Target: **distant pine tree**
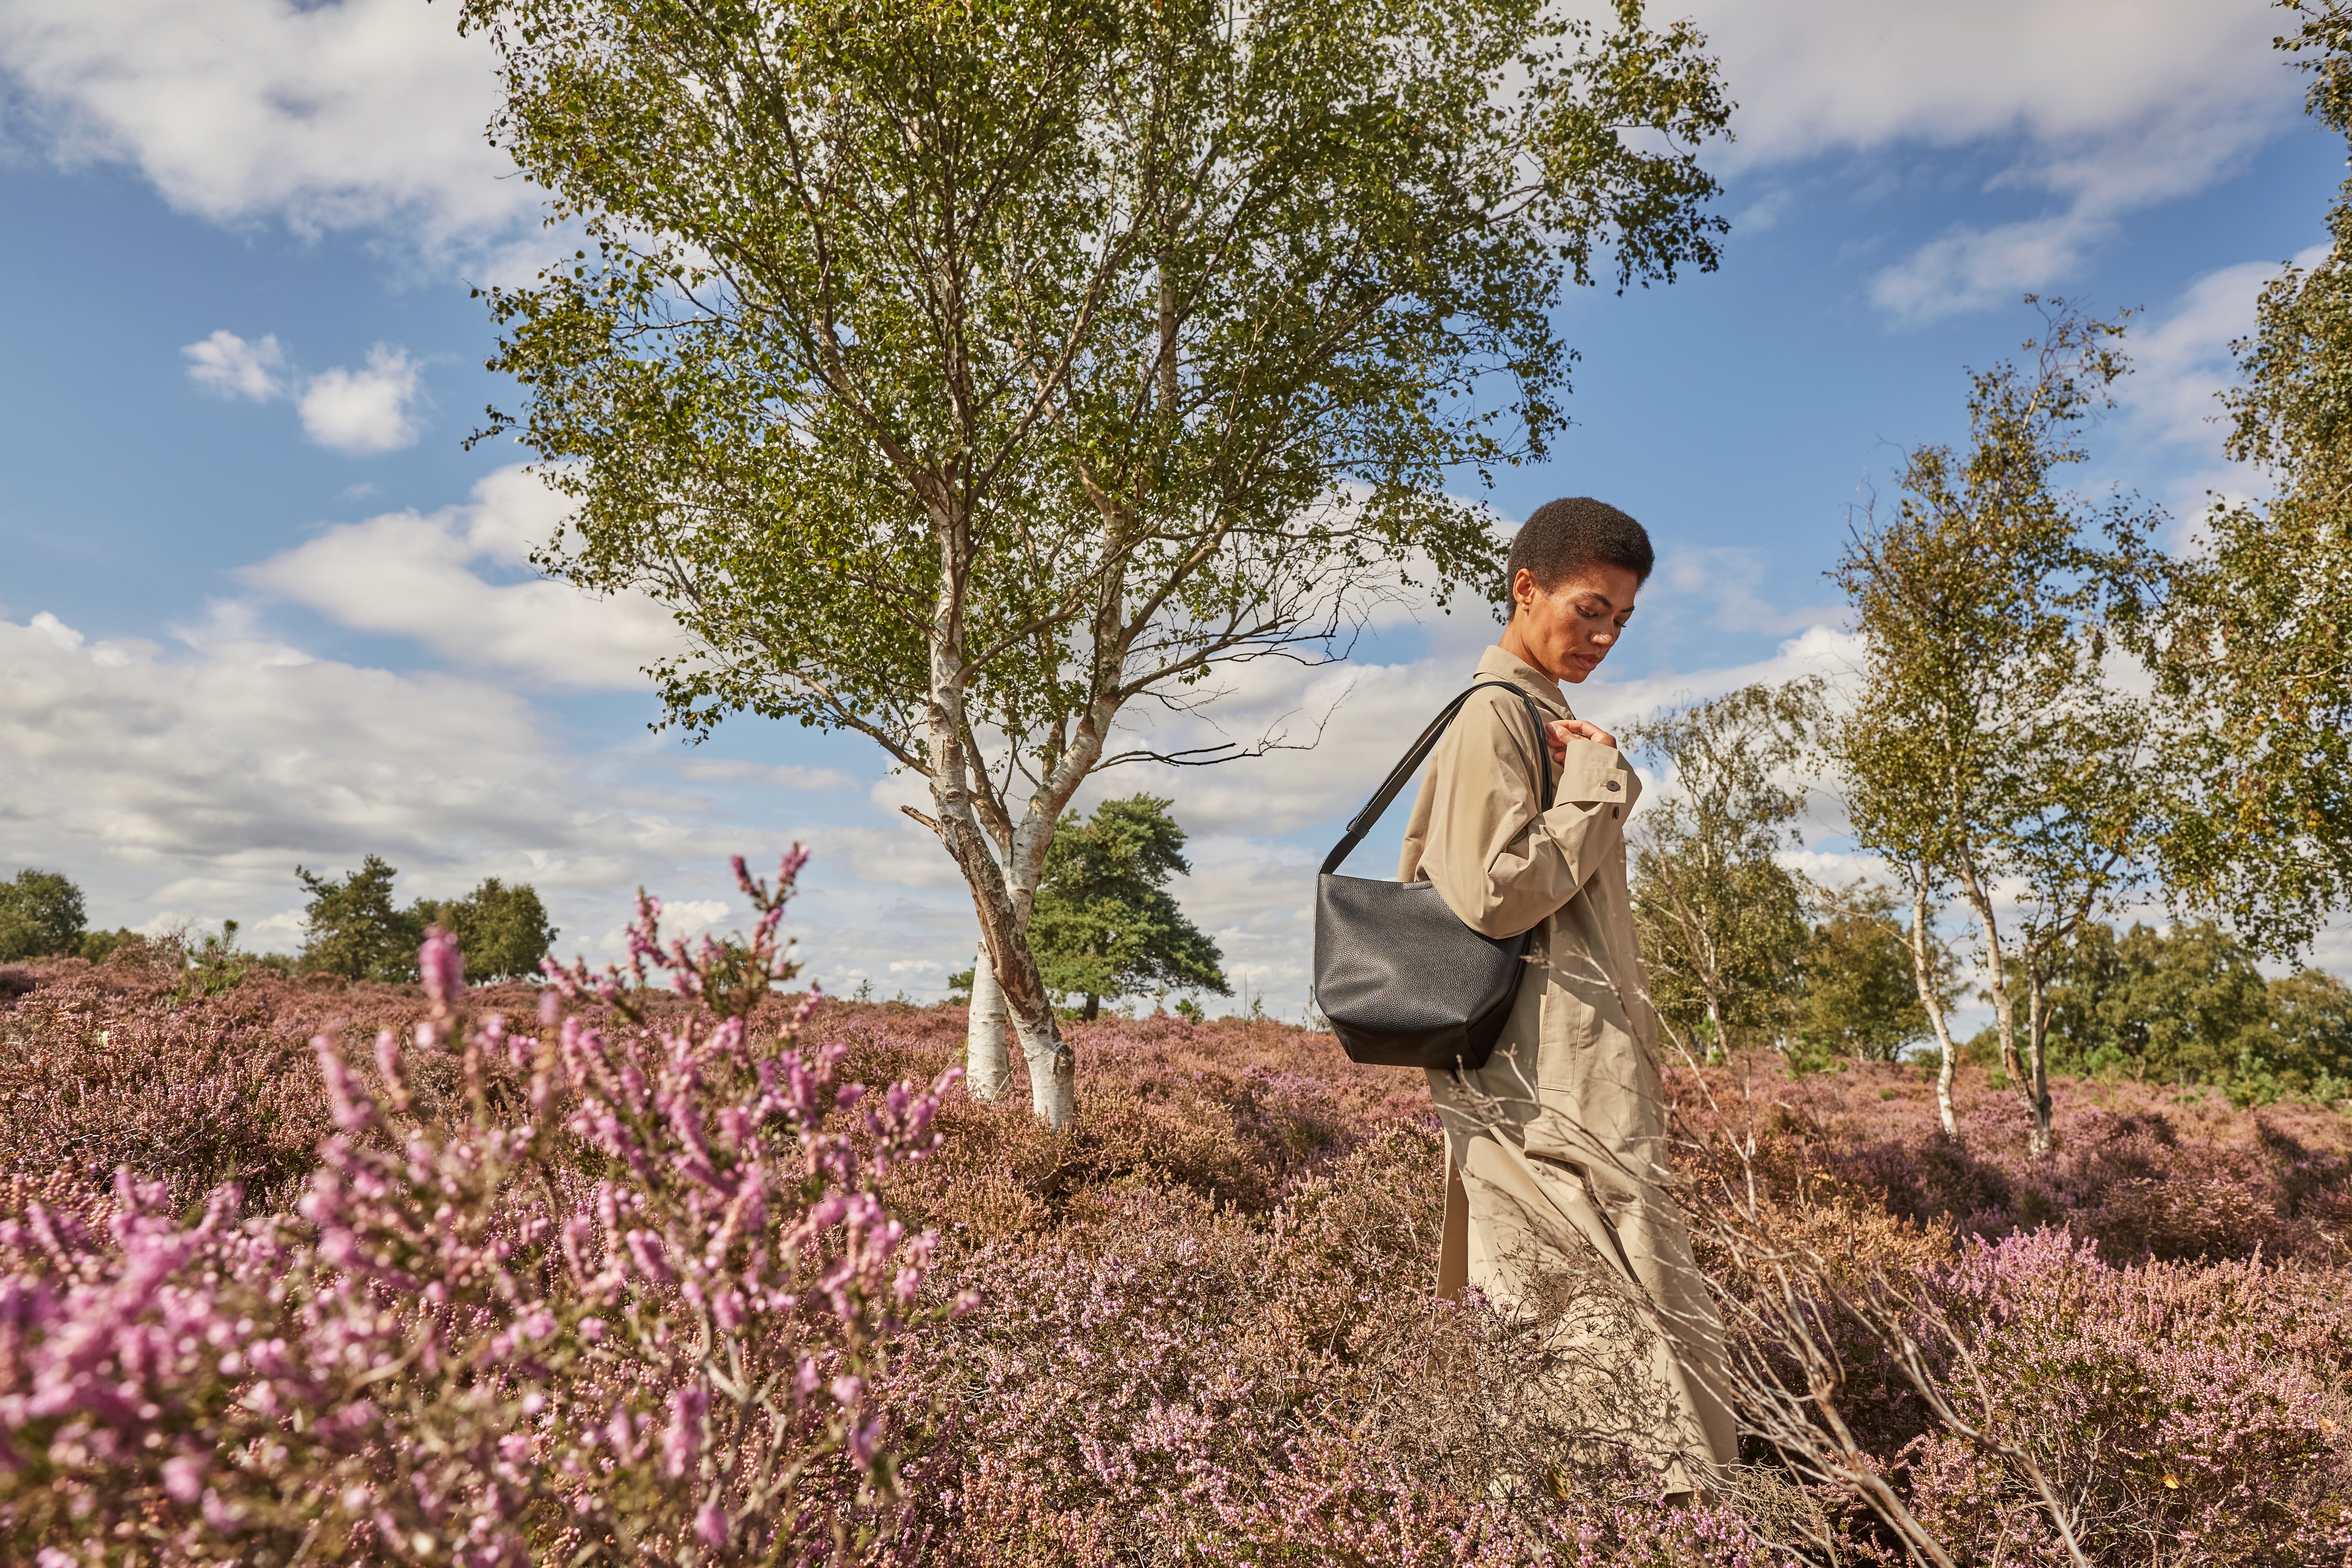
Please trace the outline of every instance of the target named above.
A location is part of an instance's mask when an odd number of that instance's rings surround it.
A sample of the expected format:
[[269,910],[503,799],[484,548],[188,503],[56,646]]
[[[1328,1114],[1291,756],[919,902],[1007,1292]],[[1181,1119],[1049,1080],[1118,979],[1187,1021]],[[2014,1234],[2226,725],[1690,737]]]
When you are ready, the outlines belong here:
[[425,926],[413,911],[400,910],[393,901],[393,885],[397,870],[379,857],[369,854],[361,868],[338,879],[314,874],[298,866],[296,875],[310,896],[307,910],[307,938],[299,961],[303,970],[338,974],[349,980],[401,981],[415,977],[415,954]]
[[1083,1018],[1095,1019],[1102,999],[1165,987],[1231,994],[1216,942],[1190,921],[1164,888],[1171,877],[1190,872],[1182,850],[1187,837],[1169,814],[1170,800],[1139,795],[1104,802],[1088,820],[1069,822],[1057,832],[1049,849],[1028,930],[1045,987],[1055,994],[1083,996]]

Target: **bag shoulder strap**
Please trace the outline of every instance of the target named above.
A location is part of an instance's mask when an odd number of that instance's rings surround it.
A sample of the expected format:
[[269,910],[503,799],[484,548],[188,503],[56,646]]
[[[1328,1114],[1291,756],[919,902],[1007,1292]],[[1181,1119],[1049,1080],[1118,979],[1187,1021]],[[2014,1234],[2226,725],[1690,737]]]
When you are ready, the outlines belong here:
[[1451,700],[1428,725],[1359,815],[1348,824],[1346,835],[1322,863],[1320,874],[1332,874],[1380,819],[1404,786],[1413,778],[1463,705],[1475,691],[1491,688],[1508,691],[1519,698],[1536,726],[1536,752],[1542,779],[1538,811],[1548,809],[1552,791],[1551,771],[1542,714],[1526,691],[1509,681],[1479,681]]

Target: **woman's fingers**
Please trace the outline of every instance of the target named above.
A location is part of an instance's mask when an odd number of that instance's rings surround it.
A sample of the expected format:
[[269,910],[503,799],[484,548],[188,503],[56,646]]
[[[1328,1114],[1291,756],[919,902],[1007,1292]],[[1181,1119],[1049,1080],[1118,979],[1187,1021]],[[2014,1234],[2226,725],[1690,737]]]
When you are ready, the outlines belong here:
[[1546,726],[1549,747],[1555,762],[1564,761],[1567,744],[1570,738],[1581,738],[1613,749],[1618,742],[1613,735],[1589,721],[1571,719],[1553,721]]

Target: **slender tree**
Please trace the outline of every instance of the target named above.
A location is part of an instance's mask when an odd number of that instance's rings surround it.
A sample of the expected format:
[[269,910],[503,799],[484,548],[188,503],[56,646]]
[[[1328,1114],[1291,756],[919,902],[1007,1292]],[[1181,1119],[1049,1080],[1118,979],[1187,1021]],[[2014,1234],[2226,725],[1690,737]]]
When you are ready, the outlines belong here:
[[919,813],[968,881],[982,930],[969,1081],[985,1098],[1011,1085],[997,1005],[1019,1037],[1038,1114],[1058,1123],[1075,1111],[1070,1060],[1024,931],[1055,824],[1089,773],[1126,761],[1214,762],[1282,743],[1282,734],[1180,754],[1153,743],[1132,712],[1199,707],[1242,660],[1326,658],[1383,595],[1492,587],[1500,556],[1486,514],[1445,488],[1541,451],[1559,423],[1568,356],[1550,322],[1557,293],[1613,247],[1619,287],[1714,264],[1719,223],[1691,147],[1726,123],[1712,65],[1687,26],[1650,30],[1626,0],[1605,32],[1536,0],[1293,0],[1100,6],[1070,0],[467,0],[463,16],[500,49],[507,100],[492,133],[587,237],[574,259],[490,300],[505,334],[495,364],[526,387],[521,434],[578,510],[541,564],[595,591],[643,588],[674,609],[688,650],[655,671],[669,721],[698,734],[737,712],[859,731],[929,788]]
[[1052,841],[1028,931],[1048,991],[1084,997],[1082,1017],[1096,1019],[1100,1000],[1156,988],[1177,988],[1230,994],[1217,943],[1186,916],[1164,886],[1171,878],[1191,871],[1182,853],[1187,836],[1169,814],[1170,801],[1146,795],[1102,802],[1088,820],[1066,824]]
[[[1973,915],[2003,1064],[2023,1100],[2036,1153],[2052,1150],[2045,1043],[2051,978],[2074,931],[2143,884],[2153,828],[2147,706],[2109,682],[2106,612],[2142,585],[2147,522],[2120,500],[2100,512],[2053,489],[2053,471],[2083,458],[2078,431],[2127,367],[2116,344],[2121,325],[2086,321],[2053,300],[2026,369],[2006,362],[1971,377],[1969,450],[1924,446],[1909,453],[1895,514],[1859,521],[1834,574],[1854,606],[1866,649],[1853,710],[1827,731],[1858,839],[1901,866],[1915,886],[1915,932],[1928,930],[1928,893],[1948,881]],[[2013,958],[2027,981],[2021,1021],[2004,980]],[[1924,1005],[1934,978],[1923,958],[1916,969]]]
[[[2159,847],[2166,884],[2178,907],[2221,914],[2255,950],[2284,955],[2305,949],[2330,913],[2352,902],[2352,180],[2328,213],[2332,249],[2309,271],[2288,267],[2260,295],[2255,334],[2238,344],[2242,384],[2223,395],[2231,418],[2230,454],[2265,470],[2275,489],[2268,501],[2217,503],[2202,521],[2207,547],[2170,562],[2165,589],[2126,626],[2158,672],[2165,702],[2161,752],[2171,796]],[[2311,112],[2352,139],[2352,8],[2338,0],[2288,0],[2305,26],[2280,44],[2305,57]]]
[[1644,802],[1631,828],[1636,922],[1661,1020],[1686,1036],[1702,1033],[1709,1048],[1728,1048],[1736,1032],[1782,1037],[1790,1018],[1809,931],[1803,916],[1807,885],[1778,858],[1793,842],[1805,792],[1795,777],[1820,699],[1821,681],[1810,679],[1781,687],[1754,686],[1629,727],[1624,742],[1629,752],[1654,758],[1664,773],[1658,795]]

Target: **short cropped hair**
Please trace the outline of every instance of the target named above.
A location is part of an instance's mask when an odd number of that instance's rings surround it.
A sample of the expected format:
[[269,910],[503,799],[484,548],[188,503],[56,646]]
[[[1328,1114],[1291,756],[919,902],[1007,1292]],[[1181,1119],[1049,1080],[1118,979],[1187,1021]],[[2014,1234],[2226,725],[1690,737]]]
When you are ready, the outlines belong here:
[[1529,571],[1539,588],[1550,593],[1577,570],[1600,563],[1633,571],[1638,582],[1645,582],[1654,567],[1654,553],[1643,525],[1618,509],[1589,497],[1556,499],[1537,509],[1520,527],[1510,551],[1506,585],[1507,596],[1520,570]]

